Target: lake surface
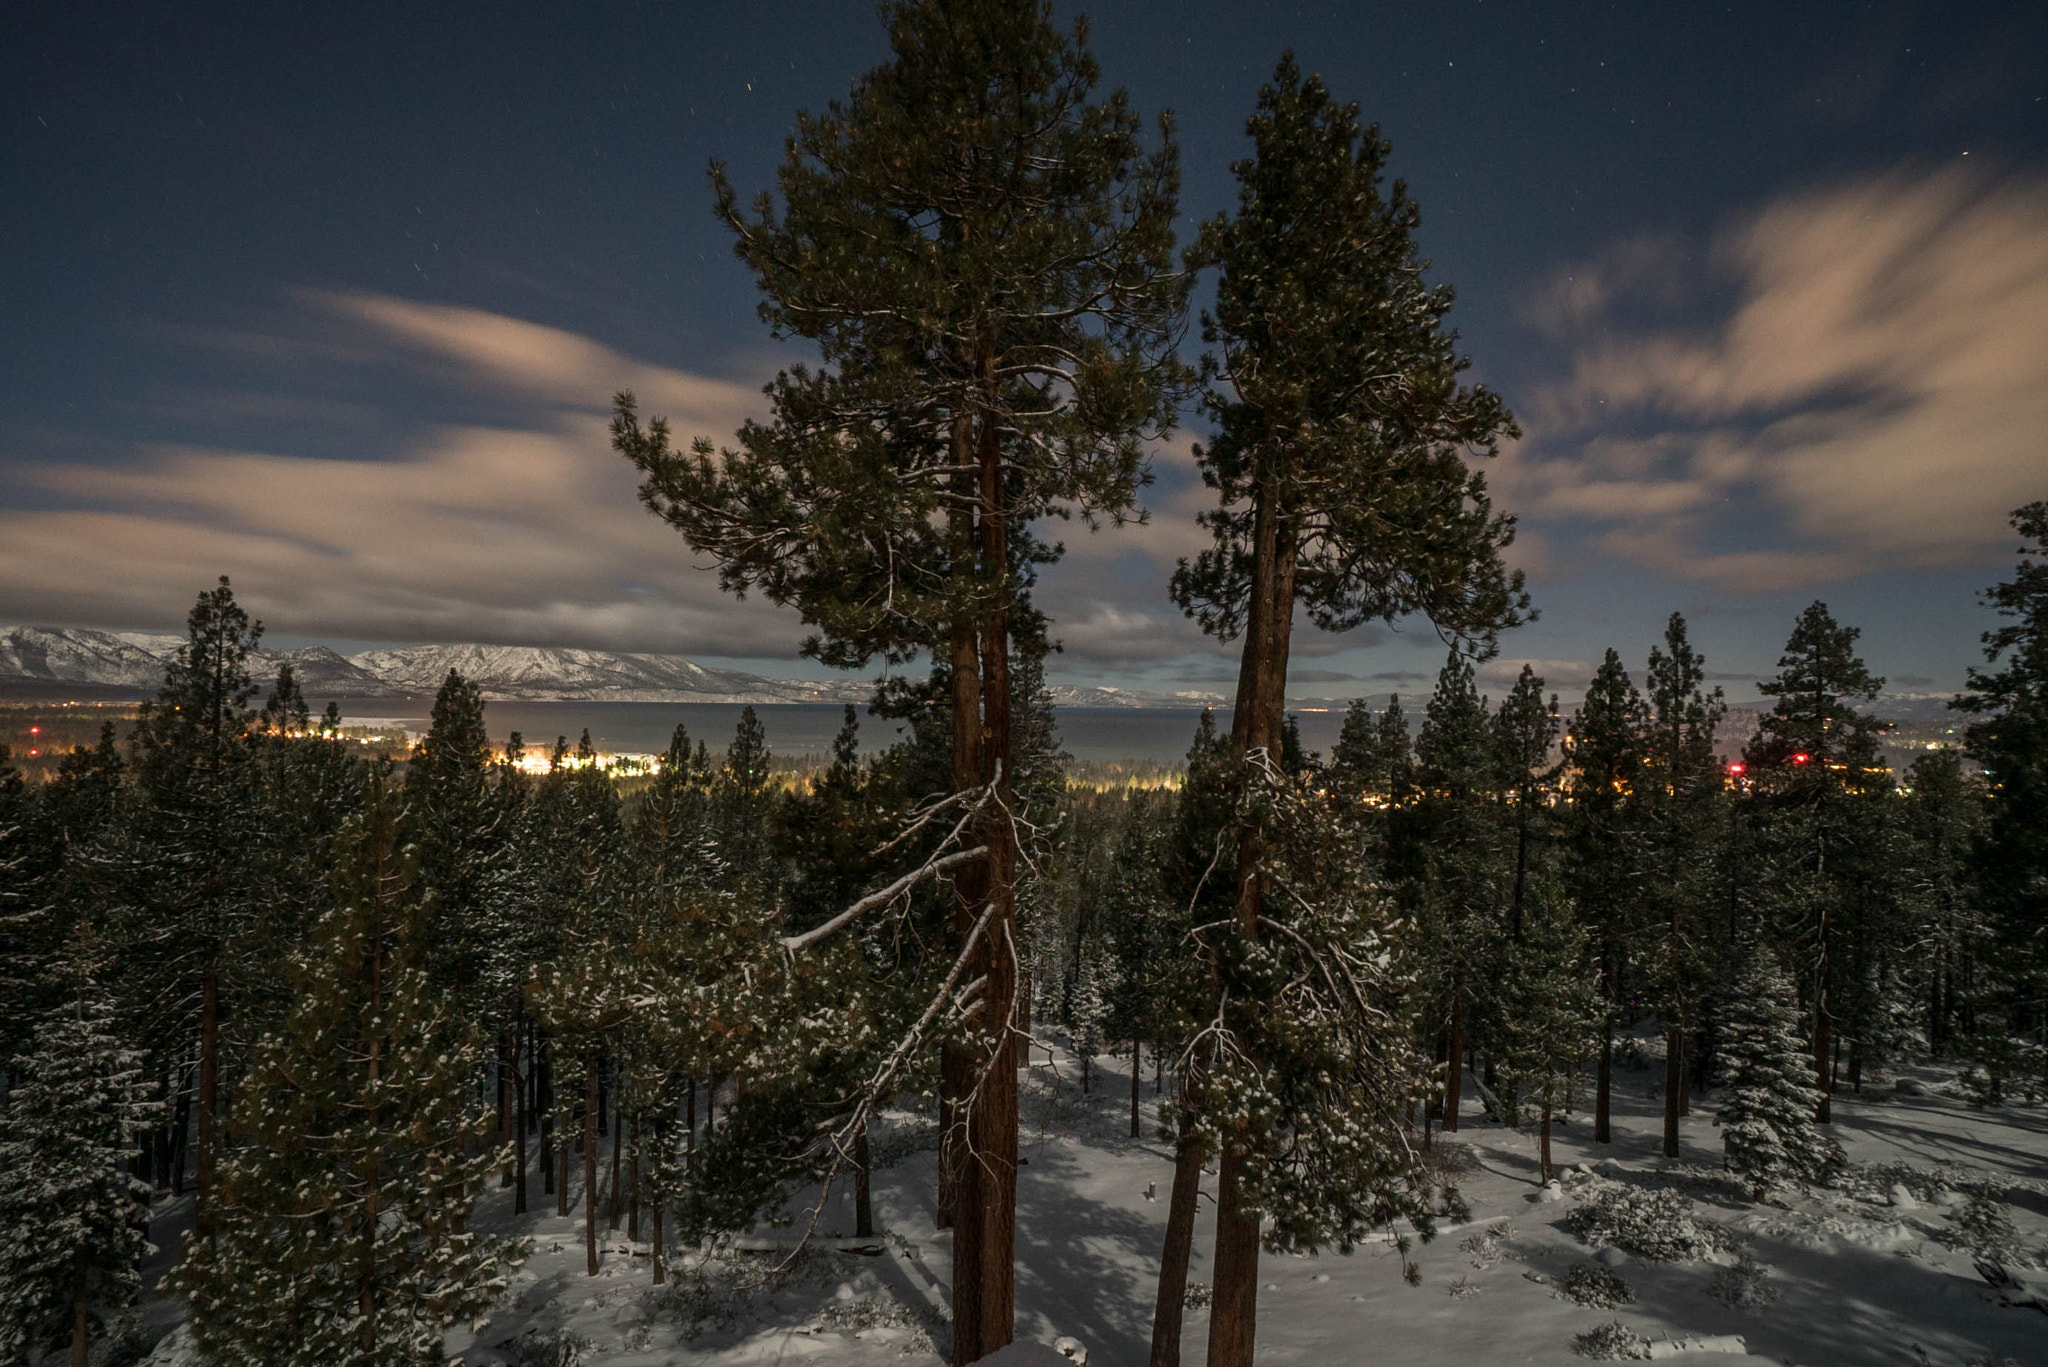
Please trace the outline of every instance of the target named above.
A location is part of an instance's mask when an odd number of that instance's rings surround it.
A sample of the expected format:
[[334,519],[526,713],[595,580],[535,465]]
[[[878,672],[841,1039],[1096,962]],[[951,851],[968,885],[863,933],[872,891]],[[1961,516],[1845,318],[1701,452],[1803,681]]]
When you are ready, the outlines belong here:
[[[730,743],[743,709],[737,704],[681,703],[496,701],[486,705],[486,723],[493,740],[501,743],[516,729],[528,747],[545,749],[560,735],[574,745],[586,727],[600,752],[651,753],[664,751],[677,724],[686,726],[692,743],[703,740],[716,755]],[[1094,762],[1130,760],[1176,763],[1183,761],[1201,715],[1197,708],[1060,708],[1055,714],[1062,745],[1075,759]],[[841,704],[757,704],[771,753],[789,759],[827,754],[844,717]],[[344,725],[377,725],[424,733],[430,724],[431,698],[340,699]],[[1298,713],[1305,745],[1327,753],[1341,725],[1341,712]],[[859,713],[863,752],[872,753],[900,739],[901,723],[873,716],[863,706]],[[1218,708],[1217,726],[1227,731],[1230,713]]]

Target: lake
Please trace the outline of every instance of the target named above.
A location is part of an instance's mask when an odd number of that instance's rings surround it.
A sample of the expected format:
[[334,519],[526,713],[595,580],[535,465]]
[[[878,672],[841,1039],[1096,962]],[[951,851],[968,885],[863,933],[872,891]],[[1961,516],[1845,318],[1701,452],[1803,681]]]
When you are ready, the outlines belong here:
[[[730,743],[743,709],[738,704],[551,701],[496,701],[486,704],[486,724],[495,742],[518,730],[529,748],[546,748],[559,734],[574,744],[586,727],[599,751],[617,753],[663,752],[677,723],[687,727],[692,742],[703,740],[716,755]],[[1198,723],[1198,708],[1057,708],[1056,720],[1063,747],[1078,761],[1140,760],[1174,764],[1183,760]],[[785,759],[826,755],[844,717],[841,704],[757,704],[771,752]],[[423,733],[430,724],[431,698],[340,699],[345,725],[383,725]],[[1327,754],[1341,724],[1342,712],[1298,712],[1305,745]],[[864,707],[860,711],[863,752],[871,753],[898,740],[901,724],[869,715]],[[1229,726],[1229,710],[1217,709],[1219,730]]]

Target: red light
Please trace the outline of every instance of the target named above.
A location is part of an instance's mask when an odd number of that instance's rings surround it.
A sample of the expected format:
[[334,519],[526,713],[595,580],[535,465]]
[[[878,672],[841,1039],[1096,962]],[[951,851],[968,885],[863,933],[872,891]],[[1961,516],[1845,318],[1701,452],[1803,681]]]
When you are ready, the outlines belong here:
[[1810,756],[1804,752],[1793,754],[1792,761],[1796,764],[1804,764],[1809,762]]
[[1731,763],[1728,767],[1728,772],[1733,775],[1740,775],[1746,772],[1746,766],[1742,763]]
[[40,726],[31,726],[29,729],[32,736],[40,733]]

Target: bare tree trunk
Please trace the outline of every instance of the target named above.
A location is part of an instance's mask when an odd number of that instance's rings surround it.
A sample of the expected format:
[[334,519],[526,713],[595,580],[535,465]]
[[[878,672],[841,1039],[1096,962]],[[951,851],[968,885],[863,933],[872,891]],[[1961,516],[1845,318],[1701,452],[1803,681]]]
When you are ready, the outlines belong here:
[[867,1125],[864,1120],[855,1132],[853,1161],[855,1172],[855,1237],[870,1238],[874,1235],[871,1190],[871,1157]]
[[1204,1156],[1199,1146],[1189,1145],[1177,1152],[1157,1294],[1149,1367],[1179,1367],[1184,1309]]
[[1541,1181],[1546,1184],[1551,1180],[1553,1172],[1552,1153],[1552,1108],[1547,1102],[1541,1107],[1539,1154]]

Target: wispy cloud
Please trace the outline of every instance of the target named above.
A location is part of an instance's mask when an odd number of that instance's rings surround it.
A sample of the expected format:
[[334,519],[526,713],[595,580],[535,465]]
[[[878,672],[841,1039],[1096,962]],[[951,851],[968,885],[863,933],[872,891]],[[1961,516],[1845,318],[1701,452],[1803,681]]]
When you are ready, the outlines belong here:
[[1531,516],[1546,542],[1565,542],[1561,524],[1604,550],[1678,574],[1760,591],[1847,577],[1883,566],[1956,564],[2002,543],[2006,511],[2048,490],[2048,180],[1945,171],[1897,174],[1785,198],[1733,225],[1702,253],[1668,240],[1632,243],[1555,278],[1531,299],[1527,319],[1566,353],[1564,373],[1521,403],[1531,438],[1497,473],[1506,503]]
[[[374,639],[471,640],[768,656],[791,654],[804,633],[793,613],[725,595],[681,539],[644,512],[634,497],[636,474],[610,450],[602,411],[615,388],[636,388],[687,432],[729,433],[762,402],[756,386],[647,364],[573,334],[474,310],[426,306],[374,296],[319,295],[303,335],[227,337],[238,357],[283,360],[307,383],[305,367],[434,367],[452,395],[516,390],[518,420],[493,426],[418,421],[418,415],[375,411],[376,424],[403,431],[355,458],[298,454],[288,436],[265,448],[150,442],[119,465],[17,464],[8,475],[38,506],[0,512],[0,616],[115,626],[175,624],[195,592],[225,572],[255,611],[291,633]],[[308,401],[282,379],[276,394],[245,393],[227,403],[175,390],[155,404],[161,421],[275,419],[280,433],[302,420],[370,423],[368,401]]]

